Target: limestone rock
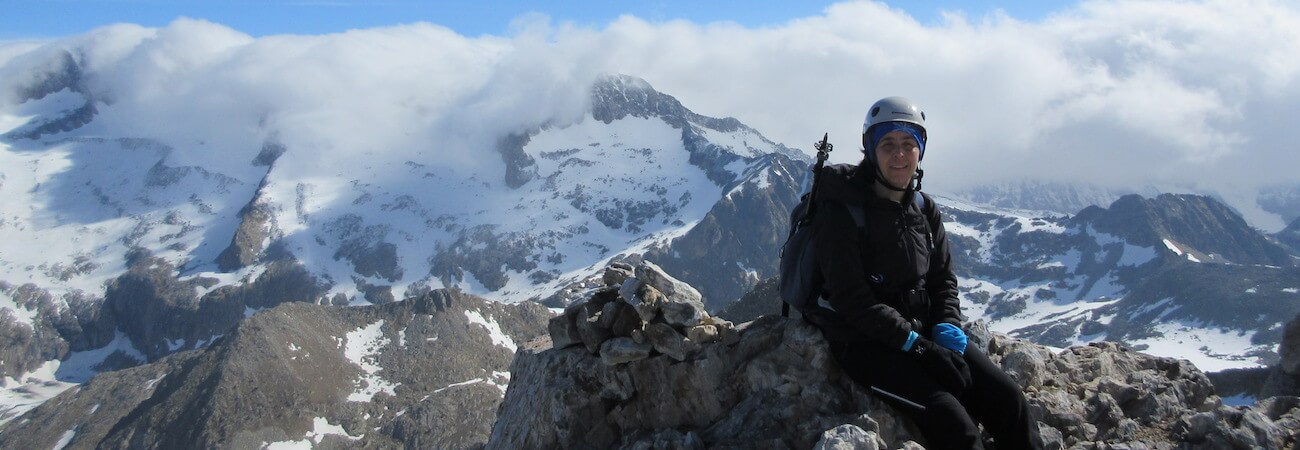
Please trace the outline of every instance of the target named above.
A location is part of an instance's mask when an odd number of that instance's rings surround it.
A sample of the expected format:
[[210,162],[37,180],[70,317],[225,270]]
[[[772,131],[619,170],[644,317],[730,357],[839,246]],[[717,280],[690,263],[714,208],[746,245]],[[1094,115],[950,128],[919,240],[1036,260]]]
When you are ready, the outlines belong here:
[[635,277],[652,286],[674,302],[699,304],[701,311],[703,308],[702,297],[698,290],[691,286],[668,275],[660,267],[649,261],[642,261],[635,269]]
[[845,424],[824,432],[813,450],[879,450],[884,444],[874,432],[865,431],[855,425]]
[[708,315],[702,302],[686,300],[680,297],[666,297],[659,303],[659,308],[665,321],[670,324],[683,327],[689,327],[700,325]]
[[634,277],[634,268],[626,263],[612,263],[605,271],[602,277],[603,283],[607,286],[620,286],[629,278]]
[[630,338],[619,337],[608,340],[601,345],[599,350],[601,359],[605,364],[611,365],[621,364],[644,359],[648,357],[652,349],[651,345],[647,343],[638,343]]
[[663,323],[653,323],[646,326],[645,331],[650,343],[656,351],[680,361],[684,361],[699,350],[699,346],[676,331],[673,327]]
[[573,345],[582,344],[582,340],[573,315],[567,314],[560,314],[550,319],[548,323],[548,332],[551,338],[554,348],[564,348]]
[[701,344],[705,344],[717,341],[721,339],[717,325],[700,325],[698,326],[687,328],[687,338],[694,342]]
[[602,321],[610,331],[612,336],[617,337],[630,337],[633,331],[643,329],[644,325],[636,311],[633,307],[624,302],[611,302],[606,304],[602,312]]
[[600,318],[600,310],[591,311],[597,307],[591,304],[590,307],[582,307],[577,309],[577,315],[575,319],[575,323],[580,339],[589,352],[596,354],[600,349],[602,344],[612,336],[609,329],[602,326]]
[[660,291],[636,278],[628,278],[620,288],[619,295],[625,302],[634,307],[642,321],[648,322],[653,321],[659,312],[659,305],[665,298]]

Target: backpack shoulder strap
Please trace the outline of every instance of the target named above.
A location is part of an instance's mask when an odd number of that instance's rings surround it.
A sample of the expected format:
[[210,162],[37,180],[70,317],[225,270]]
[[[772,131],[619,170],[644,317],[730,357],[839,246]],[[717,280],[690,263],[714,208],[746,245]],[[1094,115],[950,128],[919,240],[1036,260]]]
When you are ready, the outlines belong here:
[[935,246],[934,237],[934,228],[939,220],[937,208],[931,198],[922,192],[916,191],[913,196],[913,200],[925,219],[925,227],[927,242],[930,251],[933,251]]

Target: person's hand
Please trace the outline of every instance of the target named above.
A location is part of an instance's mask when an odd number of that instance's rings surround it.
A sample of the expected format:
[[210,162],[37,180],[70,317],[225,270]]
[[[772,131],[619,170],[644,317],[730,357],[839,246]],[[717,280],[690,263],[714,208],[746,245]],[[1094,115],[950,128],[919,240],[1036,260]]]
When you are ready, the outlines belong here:
[[943,347],[963,355],[968,344],[968,340],[966,335],[962,329],[950,323],[939,323],[933,327],[933,338],[934,342]]
[[927,371],[942,386],[951,393],[960,394],[970,387],[972,383],[970,371],[962,355],[948,349],[922,337],[918,337],[907,352],[916,356]]

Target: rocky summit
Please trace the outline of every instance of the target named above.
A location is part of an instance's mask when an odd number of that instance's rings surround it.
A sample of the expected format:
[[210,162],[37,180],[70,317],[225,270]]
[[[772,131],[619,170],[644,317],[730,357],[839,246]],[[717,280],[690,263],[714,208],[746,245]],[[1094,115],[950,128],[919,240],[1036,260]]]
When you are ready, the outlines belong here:
[[[551,321],[550,334],[521,348],[511,366],[511,383],[501,406],[487,448],[922,448],[925,442],[909,419],[840,372],[820,331],[800,320],[768,315],[735,326],[731,339],[716,339],[688,334],[673,338],[680,346],[662,346],[651,341],[652,328],[675,334],[696,321],[675,322],[666,309],[645,306],[672,304],[661,288],[638,277],[655,271],[645,263],[632,270],[628,265],[607,269],[604,287]],[[1057,350],[991,332],[982,321],[965,324],[973,344],[981,348],[1022,386],[1040,426],[1038,440],[1048,449],[1173,448],[1285,448],[1293,446],[1300,429],[1300,397],[1280,396],[1262,400],[1251,407],[1226,407],[1207,376],[1188,361],[1146,355],[1110,342]],[[729,324],[726,320],[704,316],[698,323]]]

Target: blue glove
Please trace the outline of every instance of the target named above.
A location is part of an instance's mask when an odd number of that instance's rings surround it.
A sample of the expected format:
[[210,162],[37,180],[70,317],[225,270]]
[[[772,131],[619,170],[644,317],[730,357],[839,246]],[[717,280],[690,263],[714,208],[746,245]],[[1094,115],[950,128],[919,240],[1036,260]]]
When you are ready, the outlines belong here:
[[939,323],[933,329],[933,338],[934,342],[945,348],[949,349],[959,354],[963,354],[968,344],[968,340],[966,335],[962,329],[950,323]]

